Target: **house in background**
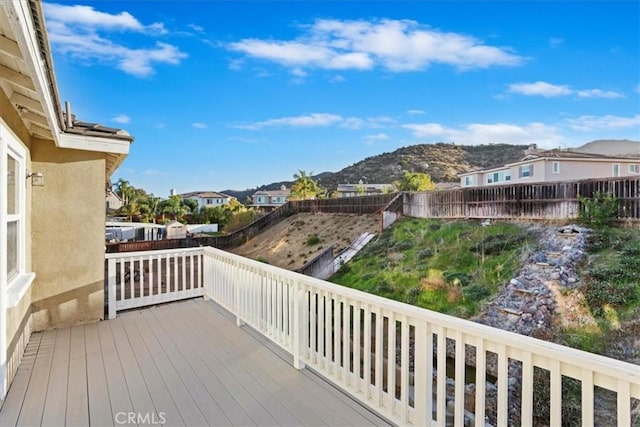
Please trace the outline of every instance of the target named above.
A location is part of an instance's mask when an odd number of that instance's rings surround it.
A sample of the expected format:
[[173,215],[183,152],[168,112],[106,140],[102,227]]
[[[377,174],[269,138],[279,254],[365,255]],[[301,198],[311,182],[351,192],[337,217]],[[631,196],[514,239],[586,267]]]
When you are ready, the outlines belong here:
[[5,0],[0,3],[0,302],[0,399],[4,398],[32,332],[101,319],[104,315],[104,274],[105,186],[110,180],[110,176],[127,156],[133,138],[124,131],[77,120],[71,113],[69,105],[63,110],[59,97],[41,1]]
[[338,184],[336,192],[337,197],[351,197],[367,195],[372,195],[389,193],[397,190],[393,184],[373,184],[365,183],[361,180],[356,184]]
[[521,161],[490,169],[471,171],[459,175],[461,187],[476,187],[480,186],[546,182],[582,180],[586,179],[633,176],[640,176],[640,156],[636,158],[614,157],[597,154],[577,152],[557,149],[544,151],[533,148],[526,150],[525,155]]
[[106,196],[105,203],[107,211],[108,210],[116,210],[120,209],[123,205],[123,202],[119,195],[112,191],[113,190],[108,190]]
[[270,211],[278,207],[283,205],[289,201],[291,194],[291,189],[287,189],[283,184],[279,190],[261,190],[254,193],[251,197],[253,207],[264,212]]
[[213,207],[226,205],[230,204],[235,197],[222,193],[211,191],[200,191],[196,192],[191,192],[178,195],[183,199],[191,199],[197,201],[198,205],[198,209],[205,207]]

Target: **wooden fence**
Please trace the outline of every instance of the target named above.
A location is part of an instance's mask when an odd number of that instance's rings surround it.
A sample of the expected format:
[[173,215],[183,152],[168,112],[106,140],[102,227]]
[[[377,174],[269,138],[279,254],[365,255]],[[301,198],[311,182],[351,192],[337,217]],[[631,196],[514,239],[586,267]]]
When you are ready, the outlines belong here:
[[640,177],[631,178],[630,177],[580,181],[522,184],[454,189],[455,190],[412,193],[405,193],[403,211],[404,215],[415,217],[432,218],[488,218],[511,219],[539,219],[560,220],[577,218],[582,207],[578,196],[590,198],[599,193],[604,194],[609,193],[616,197],[619,203],[618,218],[628,220],[640,220]]
[[230,249],[241,245],[266,229],[278,223],[289,216],[300,213],[320,213],[371,214],[381,211],[398,193],[331,199],[323,199],[291,201],[277,208],[245,227],[228,234],[204,237],[191,237],[184,239],[172,239],[152,241],[146,241],[111,243],[106,245],[106,253],[113,253],[139,251],[174,249],[207,246],[223,249]]

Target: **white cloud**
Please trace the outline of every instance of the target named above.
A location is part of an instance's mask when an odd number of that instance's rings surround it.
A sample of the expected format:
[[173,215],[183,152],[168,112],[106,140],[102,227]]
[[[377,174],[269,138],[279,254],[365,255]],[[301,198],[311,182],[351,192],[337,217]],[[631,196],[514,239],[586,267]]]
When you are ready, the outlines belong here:
[[386,140],[390,139],[389,135],[388,135],[384,133],[377,133],[379,134],[374,134],[366,135],[362,138],[368,141],[376,141]]
[[193,124],[192,122],[192,127],[198,129],[206,129],[207,127],[208,126],[204,123],[198,122],[194,122]]
[[513,53],[510,49],[488,45],[471,36],[437,30],[410,20],[394,20],[386,19],[370,21],[348,21],[319,19],[310,25],[303,27],[304,33],[294,40],[265,40],[253,38],[244,39],[227,45],[228,49],[238,52],[250,57],[277,63],[289,68],[315,68],[333,70],[368,70],[378,67],[393,72],[399,72],[423,70],[436,63],[449,65],[459,70],[466,70],[496,66],[515,66],[523,63],[526,59]]
[[350,117],[345,119],[344,119],[341,124],[342,127],[353,130],[357,130],[363,128],[365,125],[365,120],[360,118],[354,117]]
[[362,118],[356,117],[344,117],[340,115],[328,113],[312,113],[307,115],[293,116],[272,119],[246,124],[237,124],[232,127],[243,129],[256,130],[271,127],[314,127],[339,126],[346,129],[355,130],[366,128],[379,128],[388,127],[396,123],[394,119],[386,116]]
[[201,26],[194,23],[190,23],[190,24],[186,25],[192,30],[199,33],[203,33],[204,32],[204,28]]
[[531,96],[554,97],[570,95],[574,92],[566,85],[556,85],[541,81],[539,81],[532,83],[521,83],[509,84],[508,92]]
[[584,115],[574,119],[566,119],[565,122],[571,129],[583,132],[588,132],[602,130],[614,130],[627,128],[640,127],[640,114],[629,117],[623,117],[610,115],[602,116]]
[[329,79],[330,84],[331,83],[339,83],[346,82],[346,78],[341,75],[336,75]]
[[92,65],[96,63],[107,64],[130,74],[140,77],[148,76],[154,73],[154,65],[159,64],[178,64],[188,55],[174,46],[163,42],[156,41],[152,46],[142,47],[133,47],[111,41],[104,33],[119,31],[131,31],[145,34],[150,36],[163,34],[167,32],[162,23],[155,23],[145,26],[128,12],[122,12],[118,14],[111,14],[97,11],[93,8],[88,6],[69,6],[45,3],[49,39],[55,50],[87,65]]
[[564,39],[563,38],[555,37],[551,37],[549,40],[549,46],[553,48],[555,48],[562,44],[564,41]]
[[96,11],[92,6],[74,5],[64,5],[52,3],[44,3],[43,5],[47,19],[57,22],[61,22],[70,27],[77,26],[87,28],[101,28],[112,30],[143,32],[148,32],[160,34],[166,34],[167,32],[162,23],[154,23],[147,26],[144,25],[128,12],[124,11],[117,14],[112,14]]
[[618,98],[623,98],[624,96],[623,94],[613,91],[609,91],[598,89],[590,89],[586,90],[579,90],[576,92],[578,97],[583,98],[605,98],[609,99]]
[[[624,94],[613,91],[598,89],[591,89],[573,90],[569,85],[557,85],[542,81],[538,81],[531,83],[520,82],[508,85],[508,92],[530,96],[540,96],[548,98],[555,97],[574,95],[580,98],[597,98],[612,99],[625,97]],[[504,95],[498,95],[497,98],[504,99]]]
[[420,115],[425,114],[425,111],[416,109],[411,109],[406,111],[406,113],[410,115]]
[[410,130],[416,138],[428,138],[434,141],[443,142],[454,142],[459,144],[470,145],[493,143],[526,144],[535,143],[542,147],[556,147],[562,139],[556,128],[542,123],[534,122],[522,126],[504,123],[485,124],[481,123],[468,124],[460,127],[448,127],[438,123],[407,124],[402,126]]
[[344,119],[339,115],[324,113],[313,113],[308,115],[292,116],[266,120],[246,125],[235,125],[236,128],[255,130],[271,127],[323,127],[328,126],[342,122]]
[[130,123],[130,117],[124,114],[118,114],[111,119],[111,121],[118,123],[125,124]]

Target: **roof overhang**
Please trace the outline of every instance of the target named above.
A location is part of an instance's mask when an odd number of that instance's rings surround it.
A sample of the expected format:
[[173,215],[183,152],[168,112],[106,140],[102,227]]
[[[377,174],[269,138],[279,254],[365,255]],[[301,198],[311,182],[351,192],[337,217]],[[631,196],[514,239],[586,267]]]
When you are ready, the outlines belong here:
[[53,62],[46,30],[41,0],[2,0],[0,4],[0,88],[12,104],[25,127],[33,137],[52,140],[57,147],[102,152],[106,154],[106,173],[108,178],[127,156],[132,137],[121,138],[105,136],[96,137],[72,134],[73,130],[67,128],[62,111],[53,66]]

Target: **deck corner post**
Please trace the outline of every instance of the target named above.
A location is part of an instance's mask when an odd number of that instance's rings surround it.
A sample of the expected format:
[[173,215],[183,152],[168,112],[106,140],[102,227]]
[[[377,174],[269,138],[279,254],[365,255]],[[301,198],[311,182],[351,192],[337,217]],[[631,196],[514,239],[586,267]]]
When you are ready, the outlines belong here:
[[108,267],[107,271],[108,277],[108,319],[116,319],[116,259],[108,259]]

